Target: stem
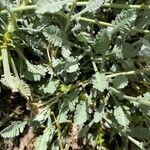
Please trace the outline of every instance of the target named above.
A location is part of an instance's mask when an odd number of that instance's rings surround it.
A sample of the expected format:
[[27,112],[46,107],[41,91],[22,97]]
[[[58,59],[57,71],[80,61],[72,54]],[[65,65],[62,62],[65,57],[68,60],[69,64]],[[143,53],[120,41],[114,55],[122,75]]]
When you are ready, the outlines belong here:
[[[150,5],[135,5],[121,4],[114,4],[106,3],[101,6],[102,7],[111,8],[126,9],[139,9],[150,10]],[[21,6],[16,8],[12,8],[11,11],[12,12],[19,12],[27,10],[34,10],[38,7],[35,5],[27,5],[25,6]],[[84,6],[88,4],[88,2],[77,2],[77,6]],[[0,14],[4,14],[8,13],[8,10],[2,10],[0,13]],[[72,3],[70,3],[67,5],[72,5]]]
[[15,76],[19,78],[19,77],[16,66],[12,57],[10,56],[11,67],[13,71],[13,72],[15,75]]
[[126,134],[125,134],[120,130],[116,128],[113,124],[113,122],[109,119],[105,117],[104,118],[104,119],[110,126],[115,128],[126,137],[133,143],[138,146],[141,150],[145,150],[145,149],[142,142],[140,142],[136,140],[130,136]]
[[[139,9],[150,10],[150,5],[134,5],[122,4],[118,4],[112,3],[114,4],[109,3],[105,3],[104,5],[103,3],[101,7],[110,8],[126,9]],[[77,6],[84,6],[88,4],[90,2],[79,2],[78,1]],[[71,4],[70,2],[69,5]]]
[[[141,9],[150,10],[150,5],[135,5],[119,4],[114,4],[106,3],[102,5],[102,7],[113,8],[128,9]],[[14,12],[18,12],[32,10],[36,10],[37,6],[35,5],[29,5],[27,6],[22,6],[15,8],[13,8],[9,11]],[[84,21],[91,23],[92,23],[105,26],[114,26],[111,24],[106,22],[93,20],[88,18],[81,17],[77,17],[79,20]],[[132,31],[142,33],[150,33],[150,31],[149,30],[145,30],[133,28]],[[89,2],[77,2],[77,6],[83,6],[87,4]],[[0,13],[1,14],[7,14],[8,12],[8,10],[2,10]],[[69,5],[72,5],[72,3],[69,3]],[[67,26],[69,25],[66,25],[66,29],[68,28]],[[69,17],[68,18],[70,21]]]
[[98,69],[96,65],[95,61],[92,60],[92,64],[95,72],[98,72]]
[[130,136],[128,134],[127,138],[133,143],[137,146],[142,150],[146,150],[145,149],[142,142],[140,142],[136,140]]
[[143,73],[150,72],[150,68],[146,68],[142,69],[139,69],[131,71],[126,72],[122,72],[109,75],[105,75],[109,78],[111,78],[121,75],[131,75]]
[[[101,26],[106,26],[113,27],[113,25],[112,24],[107,22],[99,21],[96,20],[83,17],[77,17],[78,20],[84,21],[90,23],[97,24],[98,26],[103,25]],[[144,33],[150,33],[150,30],[146,30],[138,29],[134,27],[131,29],[131,30],[135,32]]]
[[7,48],[2,48],[1,52],[2,54],[3,65],[4,75],[8,75],[7,76],[11,75],[10,71],[9,60],[8,59],[8,55]]
[[105,26],[109,26],[113,27],[113,25],[109,23],[101,21],[99,21],[87,18],[83,17],[77,17],[78,20],[85,21],[86,22],[95,24]]
[[73,13],[75,8],[76,8],[77,1],[78,0],[74,1],[71,7],[69,14],[67,16],[67,22],[65,28],[65,33],[67,31],[71,22],[71,17]]
[[[34,10],[38,7],[35,5],[30,5],[26,6],[22,6],[15,8],[10,9],[11,12],[19,12],[31,10]],[[8,10],[2,10],[0,13],[1,14],[7,14],[8,12]]]
[[134,101],[139,103],[143,105],[150,106],[150,102],[147,100],[141,100],[141,98],[129,96],[126,95],[116,89],[112,87],[108,88],[111,90],[109,91],[112,91],[116,96],[130,101]]
[[49,63],[51,67],[52,59],[51,61],[50,50],[50,45],[51,47],[50,43],[49,41],[47,48],[46,47],[47,55],[49,62]]
[[106,57],[104,53],[102,56],[102,61],[100,69],[101,74],[103,72],[104,64],[105,66],[105,61]]

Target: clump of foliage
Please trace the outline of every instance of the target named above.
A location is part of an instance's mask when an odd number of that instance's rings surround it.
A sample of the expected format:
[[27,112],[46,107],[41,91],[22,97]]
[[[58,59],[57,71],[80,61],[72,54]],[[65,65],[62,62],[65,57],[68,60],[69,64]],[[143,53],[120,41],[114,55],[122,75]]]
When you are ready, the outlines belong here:
[[74,0],[4,0],[0,2],[0,58],[1,88],[7,90],[11,90],[13,94],[20,94],[20,101],[27,100],[31,108],[30,110],[33,115],[28,119],[14,120],[6,127],[1,123],[2,129],[0,133],[2,138],[14,138],[23,133],[26,126],[33,126],[37,135],[35,142],[35,150],[58,149],[85,149],[111,149],[112,145],[116,149],[127,149],[130,147],[138,146],[135,148],[145,149],[149,148],[150,138],[150,62],[150,4],[149,0],[145,1],[135,0],[122,1],[116,0],[82,0],[80,1]]

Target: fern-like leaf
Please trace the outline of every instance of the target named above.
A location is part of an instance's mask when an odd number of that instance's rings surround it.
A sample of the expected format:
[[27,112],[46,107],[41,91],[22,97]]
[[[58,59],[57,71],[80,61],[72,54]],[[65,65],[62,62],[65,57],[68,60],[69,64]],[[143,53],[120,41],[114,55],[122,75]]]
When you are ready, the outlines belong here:
[[24,131],[24,129],[27,123],[27,121],[22,121],[24,122],[20,121],[16,121],[14,122],[10,125],[1,131],[0,134],[3,138],[13,138],[17,136]]
[[109,48],[109,46],[111,42],[111,38],[107,29],[101,29],[103,30],[99,30],[101,31],[97,33],[99,34],[96,35],[95,47],[96,53],[101,54],[105,54],[106,52]]
[[37,6],[36,13],[38,14],[51,13],[55,13],[60,11],[63,7],[65,5],[68,3],[74,1],[72,0],[49,0],[51,1],[47,0],[38,0],[37,2]]
[[35,143],[34,147],[35,145],[35,150],[47,150],[48,146],[49,145],[47,145],[49,140],[51,139],[51,135],[53,134],[54,130],[54,128],[49,125],[44,131],[43,135],[41,135],[36,139]]
[[79,124],[77,125],[82,125],[87,121],[88,117],[86,103],[85,101],[82,101],[77,105],[74,117],[74,123]]
[[123,10],[115,19],[115,21],[112,21],[112,25],[113,25],[112,29],[112,33],[115,33],[120,32],[124,34],[126,33],[132,28],[137,17],[135,10]]
[[21,80],[17,77],[13,76],[4,76],[1,80],[2,84],[11,89],[13,93],[14,92],[19,92],[25,97],[28,99],[31,95],[31,91],[29,85],[24,82],[26,81]]
[[28,71],[33,73],[36,74],[43,76],[45,76],[47,71],[47,68],[41,65],[34,65],[30,63],[30,62],[26,60],[26,63]]
[[86,6],[86,8],[85,8],[77,14],[73,16],[72,20],[73,19],[74,19],[79,16],[87,12],[93,12],[100,8],[102,4],[103,4],[105,0],[89,0],[88,4]]
[[69,42],[68,42],[66,34],[57,26],[51,25],[50,26],[44,29],[43,32],[44,35],[48,41],[56,47],[60,47],[64,46],[64,48],[70,47],[69,46]]

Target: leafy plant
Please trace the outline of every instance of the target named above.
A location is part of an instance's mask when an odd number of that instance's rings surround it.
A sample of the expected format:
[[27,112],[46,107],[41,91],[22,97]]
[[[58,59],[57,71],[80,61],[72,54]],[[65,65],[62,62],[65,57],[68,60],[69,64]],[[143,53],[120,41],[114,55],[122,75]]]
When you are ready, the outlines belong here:
[[11,97],[16,97],[29,108],[23,108],[29,110],[31,114],[27,117],[16,117],[16,113],[14,110],[8,115],[9,121],[2,123],[0,134],[2,138],[19,138],[26,129],[25,126],[33,126],[36,137],[34,144],[35,149],[84,149],[91,149],[111,149],[113,144],[114,149],[127,149],[129,146],[131,150],[133,144],[143,150],[149,148],[150,102],[150,38],[150,23],[149,21],[150,1],[145,1],[140,5],[138,0],[133,1],[95,0],[82,0],[80,1],[74,0],[5,0],[1,3],[0,12],[0,70],[2,91],[11,91]]

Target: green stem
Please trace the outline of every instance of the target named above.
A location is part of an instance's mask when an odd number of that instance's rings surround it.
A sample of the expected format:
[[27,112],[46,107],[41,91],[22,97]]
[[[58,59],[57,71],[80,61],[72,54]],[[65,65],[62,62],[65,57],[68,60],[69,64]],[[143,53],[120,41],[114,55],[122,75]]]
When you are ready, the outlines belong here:
[[[114,4],[108,3],[103,4],[101,7],[110,8],[127,9],[139,9],[150,10],[150,5],[135,5],[121,4],[116,4],[112,3]],[[38,7],[35,5],[27,5],[25,6],[21,6],[16,8],[12,8],[11,11],[14,12],[19,12],[29,10],[34,10]],[[88,4],[88,2],[77,2],[77,6],[84,6]],[[4,14],[8,13],[8,10],[2,10],[0,13],[0,14]],[[70,5],[72,5],[72,3],[67,4]]]
[[12,57],[10,56],[11,67],[13,71],[13,72],[15,75],[15,76],[19,78],[19,77],[16,66]]
[[[150,5],[135,5],[119,4],[114,4],[106,3],[101,6],[103,7],[113,8],[132,9],[141,9],[150,10]],[[93,20],[88,18],[81,17],[77,17],[79,20],[87,22],[96,24],[104,26],[114,26],[111,24],[106,22]],[[14,12],[18,12],[32,10],[36,10],[37,6],[35,5],[29,5],[27,6],[22,6],[15,8],[13,8],[9,11]],[[149,30],[145,30],[133,28],[132,31],[142,33],[150,33],[150,31]],[[83,6],[87,4],[87,2],[77,2],[77,6]],[[0,14],[4,14],[8,13],[8,10],[2,10],[0,13]],[[72,5],[72,3],[69,3],[69,5]],[[66,28],[68,28],[67,26]]]
[[[36,10],[37,6],[35,5],[29,5],[25,6],[22,6],[15,8],[10,9],[11,12],[19,12],[31,10]],[[8,10],[2,10],[0,13],[1,14],[7,14],[8,12]]]
[[121,75],[127,75],[125,76],[130,75],[131,75],[143,73],[150,72],[150,68],[145,68],[143,69],[139,69],[131,71],[126,72],[122,72],[109,75],[105,75],[109,78],[111,78]]
[[8,55],[7,48],[2,48],[1,52],[2,54],[3,65],[4,75],[8,75],[7,76],[11,75],[10,71],[9,60],[8,59]]
[[141,98],[129,96],[126,95],[116,89],[112,87],[110,87],[109,90],[113,92],[116,96],[127,100],[137,102],[143,105],[149,106],[150,108],[150,102],[147,100],[141,100]]
[[104,53],[102,56],[102,61],[100,69],[101,74],[103,71],[103,69],[105,65],[105,61],[106,57]]
[[[139,9],[150,10],[150,5],[136,5],[122,4],[117,4],[111,3],[113,4],[109,3],[105,3],[104,5],[103,3],[101,7],[110,8],[126,9]],[[78,1],[77,6],[84,6],[88,4],[90,2],[79,2]],[[69,4],[71,4],[70,2]]]
[[133,143],[137,146],[142,150],[146,150],[145,149],[143,145],[143,142],[140,142],[131,137],[132,136],[127,135],[127,138]]
[[78,17],[76,18],[82,21],[85,21],[86,22],[95,24],[105,26],[109,26],[113,27],[113,25],[109,23],[101,21],[99,21],[87,18],[83,17]]
[[71,8],[69,14],[67,16],[67,22],[65,28],[65,33],[67,31],[71,22],[71,17],[76,7],[77,1],[78,0],[74,1],[72,5],[71,4]]
[[[101,26],[106,26],[113,27],[113,25],[112,24],[107,22],[99,21],[96,20],[83,17],[77,17],[78,20],[84,21],[90,23],[97,24],[98,26],[103,25]],[[150,30],[146,30],[138,29],[134,27],[130,30],[132,31],[142,33],[150,33]]]

